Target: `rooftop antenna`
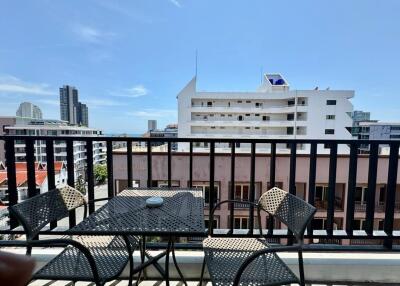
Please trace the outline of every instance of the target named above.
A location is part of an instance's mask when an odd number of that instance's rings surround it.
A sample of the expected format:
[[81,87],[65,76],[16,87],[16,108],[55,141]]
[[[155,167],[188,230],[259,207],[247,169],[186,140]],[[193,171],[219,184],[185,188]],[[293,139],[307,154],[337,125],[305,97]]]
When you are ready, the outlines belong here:
[[195,55],[195,76],[197,79],[198,64],[198,52],[196,48]]
[[264,83],[263,82],[263,66],[261,66],[260,69],[260,84]]

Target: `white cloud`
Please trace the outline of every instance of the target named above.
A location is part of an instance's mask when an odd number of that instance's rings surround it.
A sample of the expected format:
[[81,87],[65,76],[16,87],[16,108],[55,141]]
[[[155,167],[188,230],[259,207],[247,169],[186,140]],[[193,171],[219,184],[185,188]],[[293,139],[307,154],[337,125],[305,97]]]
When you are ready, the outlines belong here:
[[163,117],[176,118],[177,116],[177,112],[176,110],[164,109],[143,109],[139,111],[128,112],[126,113],[127,115],[141,118],[165,118]]
[[73,30],[75,33],[81,40],[86,42],[95,44],[102,43],[114,37],[115,35],[114,33],[102,31],[96,28],[87,25],[83,25],[79,24],[74,26]]
[[125,89],[121,91],[114,92],[110,92],[111,95],[113,96],[126,97],[135,98],[147,95],[149,92],[149,90],[145,87],[142,85],[140,84],[133,87]]
[[25,82],[13,76],[6,75],[0,76],[0,93],[26,94],[43,95],[55,95],[58,93],[55,91],[50,89],[48,84],[39,83],[33,83]]
[[182,7],[180,3],[179,4],[178,0],[170,0],[168,1],[177,7],[180,8]]

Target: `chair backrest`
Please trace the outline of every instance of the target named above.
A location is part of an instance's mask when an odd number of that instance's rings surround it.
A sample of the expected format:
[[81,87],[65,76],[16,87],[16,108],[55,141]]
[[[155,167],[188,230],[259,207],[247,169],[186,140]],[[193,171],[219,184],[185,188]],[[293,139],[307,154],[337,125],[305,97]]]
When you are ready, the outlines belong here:
[[305,229],[307,225],[316,212],[316,208],[306,202],[298,197],[289,193],[278,188],[274,187],[262,195],[259,200],[259,204],[261,208],[269,213],[275,217],[287,226],[295,235],[297,239],[301,239],[304,234]]
[[77,208],[85,203],[84,197],[74,188],[67,186],[60,189],[55,189],[39,195],[35,196],[13,206],[9,207],[10,212],[16,216],[16,217],[21,223],[26,233],[27,240],[34,238],[44,226],[53,221],[59,220],[68,216],[70,210]]

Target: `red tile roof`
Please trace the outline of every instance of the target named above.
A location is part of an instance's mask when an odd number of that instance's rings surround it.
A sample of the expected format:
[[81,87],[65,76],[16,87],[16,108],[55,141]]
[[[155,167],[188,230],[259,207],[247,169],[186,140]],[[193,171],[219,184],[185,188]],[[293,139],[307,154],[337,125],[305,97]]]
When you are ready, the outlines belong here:
[[[26,183],[27,183],[27,172],[25,171],[19,171],[17,172],[16,173],[16,181],[17,187],[20,187]],[[36,171],[35,175],[36,183],[37,186],[41,186],[45,181],[47,178],[47,173],[46,171],[38,170],[40,171]],[[7,173],[4,171],[0,171],[0,184],[5,183],[3,182],[7,181]]]

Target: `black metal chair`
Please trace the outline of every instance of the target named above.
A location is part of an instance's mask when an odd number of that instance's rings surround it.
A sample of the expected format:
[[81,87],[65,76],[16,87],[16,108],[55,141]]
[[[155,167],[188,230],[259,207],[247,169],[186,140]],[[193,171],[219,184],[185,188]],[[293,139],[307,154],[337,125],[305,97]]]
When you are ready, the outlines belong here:
[[[205,254],[201,276],[201,286],[206,263],[212,284],[219,286],[231,285],[235,286],[242,285],[280,285],[293,283],[297,283],[304,286],[304,272],[302,252],[304,232],[308,224],[316,212],[316,208],[297,197],[277,188],[273,188],[261,196],[257,203],[247,202],[240,202],[248,205],[253,205],[257,211],[258,222],[260,234],[260,238],[219,238],[210,236],[202,242]],[[261,224],[260,212],[262,209],[286,225],[296,238],[297,244],[290,246],[270,246],[267,242],[263,235]],[[282,261],[276,253],[285,251],[297,251],[298,253],[300,279],[296,276],[286,264]],[[231,208],[234,203],[239,202],[234,200],[227,200],[219,203],[212,209],[210,221],[213,221],[213,217],[215,209],[224,203],[231,203]]]
[[[130,264],[130,276],[129,284],[132,285],[133,257],[133,250],[138,246],[138,240],[132,236],[64,236],[60,238],[40,240],[36,239],[40,230],[51,222],[59,220],[69,216],[69,211],[84,206],[84,218],[87,214],[87,203],[84,197],[74,188],[67,186],[61,189],[52,190],[48,192],[33,197],[13,206],[9,207],[10,212],[19,220],[23,227],[26,235],[27,254],[30,255],[32,247],[66,247],[63,251],[33,275],[33,279],[70,280],[74,282],[79,281],[93,281],[97,285],[103,285],[108,281],[116,279],[121,273],[129,261]],[[107,199],[107,198],[91,201],[93,202]]]

